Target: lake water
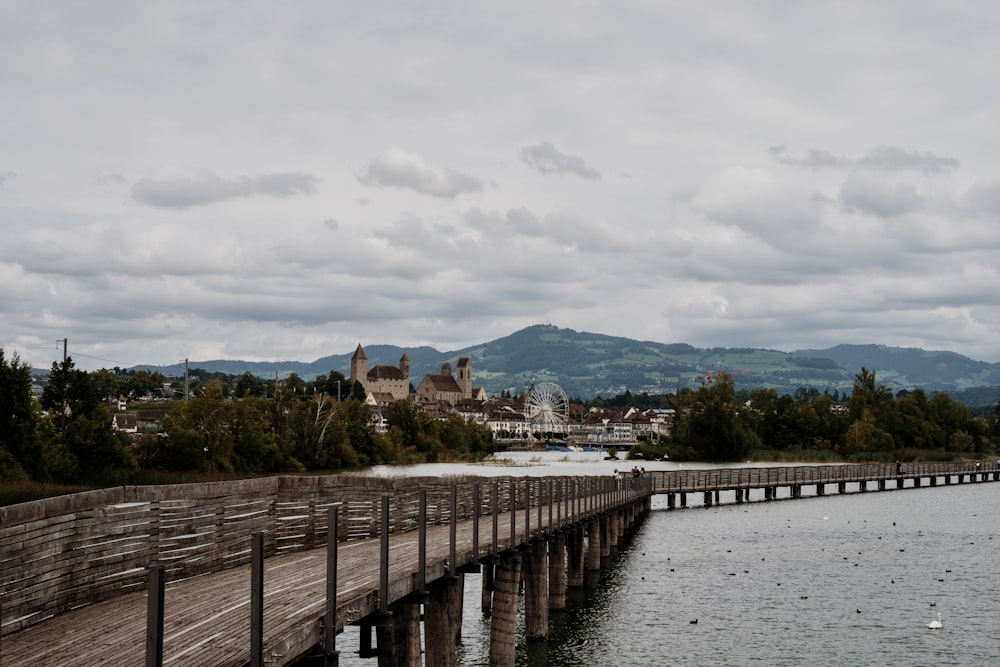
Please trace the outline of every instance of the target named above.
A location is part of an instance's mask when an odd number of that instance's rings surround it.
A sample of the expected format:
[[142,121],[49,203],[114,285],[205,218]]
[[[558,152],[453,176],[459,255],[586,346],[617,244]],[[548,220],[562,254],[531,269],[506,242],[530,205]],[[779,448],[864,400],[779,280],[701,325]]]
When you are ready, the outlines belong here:
[[[1000,556],[1000,483],[981,483],[806,498],[668,511],[665,497],[654,497],[652,512],[624,548],[618,550],[599,573],[589,573],[583,589],[569,591],[566,611],[550,613],[550,640],[528,644],[518,630],[517,665],[872,665],[1000,665],[1000,597],[996,580]],[[614,468],[631,468],[632,462],[601,461],[599,454],[531,453],[503,453],[513,466],[440,464],[402,468],[377,468],[365,474],[469,474],[492,475],[610,474]],[[488,665],[489,619],[480,609],[481,576],[467,575],[459,665]],[[376,660],[359,660],[357,628],[350,628],[337,638],[341,665],[376,665]],[[646,462],[646,470],[679,468],[672,462]],[[943,630],[926,628],[939,611],[943,615]],[[701,494],[689,494],[689,501],[699,500]]]

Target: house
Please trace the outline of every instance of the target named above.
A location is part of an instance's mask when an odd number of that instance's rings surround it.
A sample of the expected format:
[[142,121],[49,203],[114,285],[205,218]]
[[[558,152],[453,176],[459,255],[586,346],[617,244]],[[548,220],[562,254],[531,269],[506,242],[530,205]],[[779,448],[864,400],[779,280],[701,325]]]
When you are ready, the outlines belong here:
[[436,403],[440,401],[446,401],[454,405],[465,399],[477,398],[484,401],[486,397],[485,391],[481,388],[475,388],[472,384],[472,364],[469,357],[463,357],[458,360],[456,367],[457,376],[452,373],[450,362],[443,363],[439,374],[427,374],[416,389],[416,402],[421,403]]

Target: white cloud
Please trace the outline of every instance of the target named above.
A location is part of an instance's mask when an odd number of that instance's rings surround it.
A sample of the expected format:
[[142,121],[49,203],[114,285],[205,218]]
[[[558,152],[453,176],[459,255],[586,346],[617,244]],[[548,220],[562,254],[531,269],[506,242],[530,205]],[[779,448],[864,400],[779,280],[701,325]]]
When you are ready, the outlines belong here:
[[358,341],[457,348],[499,337],[537,322],[667,342],[789,349],[847,342],[930,345],[1000,362],[1000,296],[996,295],[1000,161],[989,141],[1000,109],[1000,91],[986,85],[1000,56],[1000,8],[979,0],[960,5],[850,0],[829,7],[758,3],[544,2],[327,3],[305,0],[278,12],[260,3],[184,0],[163,4],[112,0],[94,5],[0,2],[0,85],[4,102],[0,175],[0,345],[46,368],[63,336],[80,352],[125,362],[173,362],[182,357],[311,358],[352,350]]

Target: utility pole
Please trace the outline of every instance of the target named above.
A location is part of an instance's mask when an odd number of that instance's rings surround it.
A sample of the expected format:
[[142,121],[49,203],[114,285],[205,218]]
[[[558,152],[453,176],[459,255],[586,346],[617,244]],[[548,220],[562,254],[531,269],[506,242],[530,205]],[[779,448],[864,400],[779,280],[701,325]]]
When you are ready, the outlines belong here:
[[189,369],[188,358],[185,358],[185,365],[184,388],[184,400],[187,401],[189,397]]
[[63,359],[64,365],[67,360],[68,356],[68,337],[60,340],[63,344]]

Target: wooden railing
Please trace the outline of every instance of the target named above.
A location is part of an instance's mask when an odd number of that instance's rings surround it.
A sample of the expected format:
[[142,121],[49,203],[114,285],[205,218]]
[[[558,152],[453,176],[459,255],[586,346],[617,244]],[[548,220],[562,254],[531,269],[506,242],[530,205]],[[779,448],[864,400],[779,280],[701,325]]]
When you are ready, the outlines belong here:
[[373,538],[381,534],[380,504],[383,496],[392,496],[389,533],[417,529],[420,491],[426,491],[427,525],[451,524],[453,500],[456,521],[514,510],[521,540],[558,525],[567,525],[649,495],[652,480],[622,484],[606,477],[470,477],[384,478],[349,476],[297,477],[290,476],[216,483],[161,486],[128,486],[69,495],[0,508],[0,632],[8,634],[71,608],[140,589],[147,585],[147,566],[162,565],[171,580],[247,564],[251,560],[250,535],[265,533],[265,555],[316,548],[326,543],[328,508],[340,502],[337,534],[341,541]]
[[831,483],[865,482],[875,480],[950,477],[961,475],[990,475],[995,478],[1000,472],[1000,466],[997,461],[977,462],[899,463],[898,472],[896,463],[877,464],[826,465],[675,470],[665,471],[652,471],[646,474],[652,478],[655,493],[673,493]]

